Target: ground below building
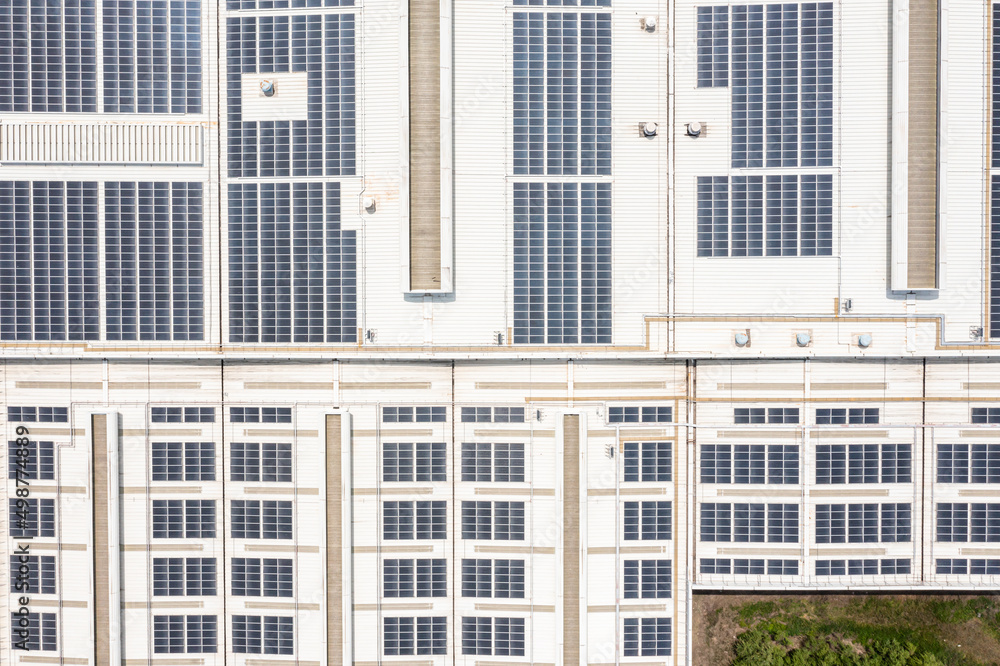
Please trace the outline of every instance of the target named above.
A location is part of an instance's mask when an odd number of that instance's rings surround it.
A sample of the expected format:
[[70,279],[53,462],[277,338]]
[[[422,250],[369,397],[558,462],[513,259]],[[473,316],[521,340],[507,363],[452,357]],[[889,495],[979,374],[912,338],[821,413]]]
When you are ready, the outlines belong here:
[[693,598],[692,654],[694,666],[786,666],[977,666],[1000,665],[1000,595],[757,595],[701,594]]

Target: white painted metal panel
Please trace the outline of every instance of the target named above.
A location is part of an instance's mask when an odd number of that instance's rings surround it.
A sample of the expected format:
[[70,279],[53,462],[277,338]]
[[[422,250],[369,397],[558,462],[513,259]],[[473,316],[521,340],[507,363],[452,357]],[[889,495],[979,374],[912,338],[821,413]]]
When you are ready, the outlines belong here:
[[118,164],[141,165],[200,165],[204,163],[204,128],[201,124],[107,123],[96,123],[11,122],[0,124],[0,164],[40,164],[91,165]]

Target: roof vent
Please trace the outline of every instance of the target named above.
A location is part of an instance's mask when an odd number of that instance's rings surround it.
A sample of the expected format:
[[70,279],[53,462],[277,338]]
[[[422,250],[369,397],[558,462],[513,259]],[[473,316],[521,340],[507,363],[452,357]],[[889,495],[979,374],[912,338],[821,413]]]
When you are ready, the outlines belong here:
[[260,87],[261,93],[265,96],[270,97],[274,95],[276,90],[275,82],[270,80],[262,80],[260,83]]
[[866,333],[858,336],[858,345],[862,348],[867,348],[871,345],[873,340],[871,335]]
[[376,199],[372,196],[365,196],[362,201],[364,209],[370,213],[374,212],[376,208]]
[[735,342],[737,346],[741,347],[745,347],[749,342],[749,335],[744,332],[737,332],[735,335]]
[[648,32],[655,32],[657,25],[657,18],[654,16],[648,16],[643,18],[641,22],[643,29]]
[[695,121],[686,124],[686,135],[692,137],[696,138],[700,136],[703,130],[703,125],[699,122]]
[[642,135],[647,138],[654,137],[658,134],[658,124],[655,122],[643,122],[641,126]]
[[804,347],[809,345],[811,341],[811,337],[809,333],[804,332],[800,333],[797,333],[795,337],[796,344],[800,347]]

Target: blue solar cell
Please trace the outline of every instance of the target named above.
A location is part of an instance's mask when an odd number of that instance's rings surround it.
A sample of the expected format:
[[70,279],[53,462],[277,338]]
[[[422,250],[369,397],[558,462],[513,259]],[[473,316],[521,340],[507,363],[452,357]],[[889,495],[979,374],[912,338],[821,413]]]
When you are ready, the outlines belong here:
[[[991,167],[1000,167],[1000,4],[993,4],[992,9],[992,69],[992,89],[991,93],[992,123],[992,152]],[[991,336],[1000,336],[1000,329],[995,332],[991,332]],[[996,201],[995,194],[992,200]],[[991,322],[991,330],[994,323]],[[993,266],[998,265],[993,262]]]
[[793,175],[770,175],[765,177],[765,250],[767,256],[794,256],[798,254],[798,177]]
[[[866,504],[821,504],[816,506],[816,543],[896,543],[909,542],[911,537],[911,505],[905,503],[895,504],[864,503]],[[940,503],[939,506],[939,527],[940,523]]]
[[62,86],[63,74],[61,13],[59,5],[49,5],[41,0],[30,0],[30,60],[31,82],[31,111],[36,112],[62,111]]
[[879,449],[878,444],[853,444],[848,446],[848,482],[853,483],[878,483]]
[[642,617],[644,618],[624,618],[623,623],[623,653],[626,657],[649,656],[670,656],[672,652],[672,618]]

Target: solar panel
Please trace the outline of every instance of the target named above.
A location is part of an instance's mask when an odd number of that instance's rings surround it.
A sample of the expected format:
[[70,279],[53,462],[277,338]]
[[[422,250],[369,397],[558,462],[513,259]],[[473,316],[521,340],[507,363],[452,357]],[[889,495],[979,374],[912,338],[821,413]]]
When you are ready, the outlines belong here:
[[306,183],[255,183],[233,184],[229,186],[229,312],[230,342],[356,342],[357,306],[356,231],[340,229],[339,183]]
[[82,0],[63,0],[63,21],[65,72],[65,112],[97,112],[97,57],[95,4]]
[[798,159],[799,33],[799,6],[795,4],[771,4],[766,6],[766,96],[765,107],[766,167],[797,166]]
[[764,16],[763,5],[739,5],[732,8],[731,82],[732,128],[732,167],[763,167],[764,137]]
[[702,257],[737,256],[829,256],[833,253],[833,178],[831,174],[810,174],[798,176],[787,175],[699,177],[697,181],[697,254]]
[[0,183],[0,340],[93,340],[99,338],[98,215],[96,183],[6,181]]
[[201,113],[201,3],[195,0],[108,0],[103,5],[103,25],[104,111],[126,113]]
[[831,3],[807,3],[800,6],[801,32],[800,75],[801,92],[800,105],[800,124],[801,138],[800,167],[832,166],[833,154],[833,11]]
[[32,111],[62,111],[62,84],[63,74],[61,14],[59,5],[33,0],[30,3],[30,58]]
[[[730,54],[732,97],[732,167],[739,168],[801,166],[832,166],[833,153],[833,3],[739,5],[731,7]],[[722,51],[719,23],[726,7],[700,7],[699,12],[699,43],[698,74],[699,86],[722,85],[719,61]]]
[[[994,4],[992,8],[992,89],[991,97],[992,101],[992,154],[991,167],[1000,167],[1000,4]],[[993,333],[993,325],[991,321],[991,336],[1000,335],[1000,331]],[[996,201],[996,192],[991,200]],[[990,265],[996,266],[995,262]]]
[[[990,282],[989,303],[989,337],[994,338],[1000,338],[1000,176],[993,175],[991,179],[989,255],[990,259],[989,278]],[[997,138],[994,134],[994,166],[996,166]],[[994,83],[994,90],[999,89]],[[995,105],[993,113],[997,113]]]
[[200,340],[204,338],[204,288],[203,195],[201,183],[133,182],[109,182],[105,184],[106,326],[108,340]]
[[729,197],[728,178],[724,176],[697,177],[697,250],[698,256],[727,256],[729,252]]
[[697,87],[726,87],[729,83],[729,6],[704,6],[697,8]]
[[569,6],[592,7],[598,6],[607,7],[611,7],[611,0],[513,0],[513,6]]
[[611,171],[611,14],[563,12],[516,12],[514,16],[513,71],[514,97],[514,174],[581,175],[609,175]]
[[354,0],[227,0],[227,10],[280,9],[287,9],[314,8],[325,7],[329,8],[354,6]]
[[4,0],[0,5],[0,77],[10,82],[0,93],[0,112],[97,112],[96,89],[95,5],[79,0],[65,0],[59,3],[48,3],[37,0],[15,2]]
[[794,175],[767,175],[765,179],[765,254],[769,256],[793,256],[797,255],[798,235],[798,177]]
[[[355,19],[352,13],[319,15],[230,17],[227,21],[227,79],[228,169],[230,177],[342,176],[355,175],[356,165]],[[243,120],[241,93],[243,75],[259,72],[305,72],[307,76],[307,119],[255,121]]]
[[605,344],[611,342],[611,183],[514,183],[514,343],[576,343]]

